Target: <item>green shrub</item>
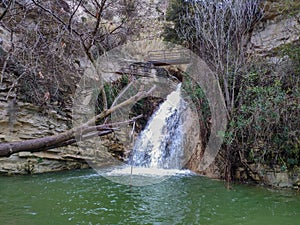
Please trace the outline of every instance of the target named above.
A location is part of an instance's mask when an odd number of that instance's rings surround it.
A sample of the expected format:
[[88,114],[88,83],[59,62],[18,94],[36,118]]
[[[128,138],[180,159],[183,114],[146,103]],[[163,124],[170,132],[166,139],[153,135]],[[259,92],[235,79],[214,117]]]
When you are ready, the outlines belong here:
[[278,50],[277,55],[282,57],[288,54],[289,60],[279,66],[268,63],[259,64],[257,61],[250,72],[244,76],[240,88],[237,107],[235,108],[226,137],[226,143],[238,152],[243,153],[248,162],[269,164],[270,166],[277,165],[285,166],[291,168],[300,165],[300,160],[299,155],[300,135],[299,126],[300,122],[299,113],[300,108],[299,104],[300,90],[299,67],[299,46],[295,45],[287,45]]

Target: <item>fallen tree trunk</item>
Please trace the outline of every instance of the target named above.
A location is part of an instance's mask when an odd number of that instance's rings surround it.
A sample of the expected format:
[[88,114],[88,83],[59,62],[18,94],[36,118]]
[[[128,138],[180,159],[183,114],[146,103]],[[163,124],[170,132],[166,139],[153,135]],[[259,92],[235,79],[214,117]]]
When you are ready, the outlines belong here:
[[148,91],[143,91],[138,93],[132,97],[119,104],[108,109],[97,115],[84,124],[78,127],[73,128],[60,134],[46,137],[23,141],[4,143],[0,144],[0,157],[7,157],[15,153],[23,151],[35,152],[42,151],[64,146],[72,144],[76,142],[76,140],[85,140],[92,137],[99,136],[103,136],[113,132],[118,126],[132,123],[142,116],[135,117],[130,120],[118,123],[108,124],[96,125],[97,121],[101,120],[120,108],[136,102],[143,98],[147,97],[155,88],[155,86]]

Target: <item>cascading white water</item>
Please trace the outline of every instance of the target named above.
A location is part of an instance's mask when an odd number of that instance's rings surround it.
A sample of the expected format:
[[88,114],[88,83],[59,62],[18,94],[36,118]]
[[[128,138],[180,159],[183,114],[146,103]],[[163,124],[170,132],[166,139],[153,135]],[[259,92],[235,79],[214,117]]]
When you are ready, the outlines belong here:
[[183,119],[182,117],[183,113],[187,108],[187,103],[181,98],[181,84],[179,84],[176,90],[167,96],[166,101],[161,104],[159,108],[150,119],[146,127],[139,136],[134,146],[131,157],[131,164],[134,166],[140,166],[150,168],[177,169],[181,169],[183,165],[182,159],[184,158],[183,133]]
[[193,113],[190,101],[189,104],[183,99],[181,92],[181,84],[179,84],[175,90],[167,96],[166,101],[162,103],[157,111],[151,117],[148,122],[145,129],[139,135],[135,143],[127,164],[119,166],[104,169],[101,174],[113,181],[132,186],[143,186],[158,183],[174,175],[187,175],[193,173],[188,170],[182,170],[190,158],[198,142],[199,130],[199,125],[196,120],[197,116]]

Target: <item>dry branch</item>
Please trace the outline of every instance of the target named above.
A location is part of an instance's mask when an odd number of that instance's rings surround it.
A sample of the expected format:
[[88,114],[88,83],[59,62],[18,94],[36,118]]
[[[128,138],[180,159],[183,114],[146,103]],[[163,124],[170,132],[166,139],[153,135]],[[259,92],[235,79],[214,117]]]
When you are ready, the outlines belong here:
[[96,122],[106,117],[118,109],[134,103],[147,96],[155,90],[155,86],[148,91],[143,91],[138,93],[130,98],[119,104],[108,109],[97,115],[90,120],[84,124],[78,127],[73,128],[67,131],[60,134],[46,137],[23,141],[13,142],[0,144],[0,157],[7,157],[15,153],[23,151],[27,151],[34,152],[43,151],[75,143],[76,140],[81,139],[81,140],[89,138],[96,136],[101,136],[106,135],[114,131],[116,127],[124,124],[128,124],[133,122],[142,117],[140,116],[136,117],[131,119],[131,120],[113,124],[105,124],[96,126]]

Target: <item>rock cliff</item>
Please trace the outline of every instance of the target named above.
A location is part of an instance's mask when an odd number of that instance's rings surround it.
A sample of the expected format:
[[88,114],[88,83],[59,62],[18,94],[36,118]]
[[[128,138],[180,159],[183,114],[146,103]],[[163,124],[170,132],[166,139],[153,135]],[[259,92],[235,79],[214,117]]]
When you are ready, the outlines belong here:
[[[0,86],[0,139],[1,143],[5,142],[20,141],[54,135],[62,132],[70,128],[71,124],[71,111],[66,109],[64,113],[59,112],[54,109],[44,110],[42,108],[31,103],[27,103],[11,88],[13,84],[12,80],[9,80],[9,76],[5,73]],[[86,168],[87,164],[84,160],[77,156],[79,152],[76,146],[70,146],[63,148],[59,148],[54,151],[50,151],[38,153],[22,152],[15,154],[8,158],[0,158],[0,173],[7,174],[17,174],[38,173],[79,168]]]
[[276,0],[272,1],[266,1],[264,4],[264,16],[263,20],[258,23],[255,27],[249,45],[251,53],[262,55],[267,55],[273,51],[276,48],[283,45],[294,42],[299,40],[300,35],[300,5],[299,1],[281,1]]

